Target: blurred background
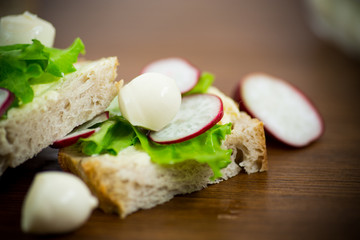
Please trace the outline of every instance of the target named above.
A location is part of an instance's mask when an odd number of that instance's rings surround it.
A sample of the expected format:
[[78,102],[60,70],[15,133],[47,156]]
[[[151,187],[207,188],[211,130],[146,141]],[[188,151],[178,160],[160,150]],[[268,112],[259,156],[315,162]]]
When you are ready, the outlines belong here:
[[[202,70],[211,72],[216,75],[215,85],[228,94],[232,94],[238,81],[247,74],[254,72],[264,72],[287,80],[304,90],[328,118],[344,110],[358,118],[358,113],[345,108],[354,102],[354,89],[359,89],[359,82],[360,16],[360,0],[312,0],[306,1],[268,0],[150,0],[49,0],[2,0],[0,4],[1,16],[12,14],[20,14],[27,10],[52,23],[56,29],[55,47],[64,48],[70,45],[76,37],[80,37],[86,45],[86,58],[93,59],[110,56],[118,56],[120,64],[118,72],[119,78],[129,81],[137,75],[145,65],[154,60],[165,57],[178,56],[187,59]],[[343,101],[335,101],[340,95]]]
[[[118,236],[140,236],[173,232],[161,237],[180,236],[179,232],[195,236],[208,234],[207,239],[237,239],[241,236],[261,236],[265,239],[322,239],[357,239],[351,234],[359,234],[359,205],[360,113],[359,109],[360,97],[360,0],[206,0],[18,0],[0,0],[0,16],[11,14],[20,14],[27,10],[52,23],[56,29],[55,47],[66,48],[79,36],[85,44],[87,60],[116,55],[119,59],[118,78],[127,82],[137,76],[145,65],[160,58],[176,56],[185,58],[202,70],[214,73],[216,77],[214,85],[230,96],[239,82],[247,73],[262,72],[287,80],[305,92],[314,102],[324,117],[326,130],[321,139],[304,149],[288,149],[267,139],[270,170],[264,174],[245,174],[196,194],[178,198],[151,211],[144,211],[125,221],[113,221],[115,217],[97,212],[81,233],[85,240],[104,232]],[[3,229],[12,236],[17,233],[21,201],[30,181],[28,169],[32,169],[31,174],[40,169],[44,161],[56,162],[56,156],[49,159],[40,155],[37,159],[21,169],[13,171],[13,178],[20,172],[23,178],[5,188],[3,201],[9,211],[3,211]],[[216,213],[224,211],[233,211],[242,217],[225,220],[216,218]],[[199,205],[212,203],[203,214],[196,209]],[[181,213],[185,208],[194,218]],[[176,210],[174,215],[169,214],[169,209]],[[201,229],[202,225],[209,227],[205,230]],[[138,235],[142,229],[145,235]],[[76,235],[66,235],[78,239]]]

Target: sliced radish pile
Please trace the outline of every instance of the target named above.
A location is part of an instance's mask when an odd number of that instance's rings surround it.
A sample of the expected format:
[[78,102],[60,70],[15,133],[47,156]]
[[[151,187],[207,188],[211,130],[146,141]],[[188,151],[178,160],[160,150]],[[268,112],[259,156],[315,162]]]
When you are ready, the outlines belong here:
[[241,81],[235,93],[235,98],[240,102],[240,107],[246,111],[251,115],[261,120],[264,124],[264,126],[268,133],[285,144],[295,147],[302,147],[307,145],[319,138],[322,134],[324,130],[323,120],[319,112],[307,97],[298,89],[289,83],[264,74],[254,74],[248,76]]
[[197,83],[200,77],[201,71],[185,60],[180,58],[166,58],[168,59],[163,59],[155,61],[147,65],[142,71],[142,73],[151,72],[161,73],[168,76],[175,80],[181,92],[181,93],[185,93],[191,90]]
[[67,135],[63,138],[56,141],[51,145],[51,147],[56,148],[62,148],[73,145],[74,144],[81,138],[87,138],[89,137],[100,129],[101,128],[90,128],[97,124],[106,121],[109,117],[109,112],[105,112],[98,115],[91,120],[85,123],[74,129],[71,133]]
[[10,106],[12,103],[15,97],[13,93],[6,89],[2,88],[0,88],[0,118],[3,115]]
[[150,139],[157,143],[166,144],[176,143],[188,140],[197,136],[203,133],[212,127],[218,122],[220,121],[223,115],[223,105],[221,99],[215,95],[207,94],[194,94],[182,98],[181,108],[171,123],[161,130],[149,134]]

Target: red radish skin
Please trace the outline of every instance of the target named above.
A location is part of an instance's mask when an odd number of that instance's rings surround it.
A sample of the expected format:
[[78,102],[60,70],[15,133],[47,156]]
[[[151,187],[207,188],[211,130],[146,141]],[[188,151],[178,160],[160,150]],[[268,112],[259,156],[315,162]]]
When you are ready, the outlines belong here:
[[187,60],[177,57],[173,57],[167,58],[157,60],[152,62],[146,66],[142,69],[141,73],[152,72],[162,73],[163,74],[174,79],[176,82],[182,94],[186,93],[193,89],[197,83],[201,75],[201,71]]
[[218,96],[210,94],[195,94],[183,97],[182,104],[178,113],[172,122],[168,126],[161,130],[156,132],[152,132],[149,134],[149,138],[156,143],[165,144],[170,144],[182,142],[193,138],[207,131],[222,119],[224,113],[222,100]]
[[12,92],[7,89],[4,88],[0,88],[0,117],[4,114],[11,105],[15,98],[15,96]]
[[[315,141],[321,137],[324,131],[324,121],[320,113],[311,100],[298,88],[286,81],[268,75],[266,74],[259,73],[248,75],[239,82],[234,93],[234,98],[239,104],[241,110],[248,112],[251,116],[259,119],[264,123],[264,127],[268,135],[276,139],[286,145],[299,148],[304,147]],[[256,107],[249,96],[249,94],[257,94],[260,99],[263,98],[261,104],[267,101],[269,108],[274,113],[266,115]],[[269,89],[269,86],[273,88],[272,91],[279,87],[284,90],[287,95],[286,98],[281,94],[272,93],[271,97],[262,95],[261,91],[265,89]],[[302,109],[306,109],[307,114],[301,114],[297,117],[293,116],[300,114],[295,111],[300,108],[286,109],[288,108],[287,104],[293,101],[298,101],[298,103]],[[259,78],[266,79],[262,89],[253,88],[249,90],[249,81],[254,81]],[[282,119],[289,118],[289,121],[283,124],[276,123],[276,118],[281,115],[283,115]],[[309,128],[307,129],[301,128],[301,124],[303,124],[307,121]],[[286,132],[291,129],[294,133],[290,135]],[[299,124],[299,127],[288,126],[292,124]],[[304,122],[295,122],[303,118]],[[276,102],[279,104],[272,104],[272,102]],[[309,131],[312,126],[313,130]],[[306,115],[309,115],[308,120]]]
[[50,146],[53,148],[62,148],[73,145],[74,144],[81,138],[87,138],[89,137],[100,129],[101,128],[92,128],[91,130],[91,127],[98,123],[100,123],[105,121],[110,118],[109,117],[109,112],[107,111],[96,116],[91,120],[88,121],[74,129],[73,132],[67,135],[63,138],[56,141]]
[[68,135],[61,139],[54,142],[51,146],[52,148],[56,148],[58,149],[70,146],[74,144],[81,138],[87,138],[89,137],[99,130],[101,128],[96,128],[94,129],[85,129],[77,131]]

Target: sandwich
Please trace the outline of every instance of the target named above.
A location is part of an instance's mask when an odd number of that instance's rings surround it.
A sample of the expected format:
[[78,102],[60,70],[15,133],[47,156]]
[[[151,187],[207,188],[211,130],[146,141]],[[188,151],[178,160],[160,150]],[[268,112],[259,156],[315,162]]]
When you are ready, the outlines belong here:
[[74,128],[91,119],[104,111],[115,96],[117,91],[116,82],[118,59],[114,57],[103,58],[95,61],[78,61],[78,56],[85,53],[84,43],[78,37],[68,49],[60,49],[52,47],[56,30],[51,24],[26,11],[25,14],[3,17],[0,23],[0,150],[0,176],[9,167],[15,167],[34,156],[57,140],[64,137]]
[[[212,85],[215,77],[210,73],[201,71],[189,62],[179,58],[169,58],[155,61],[144,68],[139,76],[123,86],[118,86],[118,94],[107,109],[108,118],[90,123],[73,131],[71,139],[77,136],[76,141],[69,141],[70,137],[58,141],[60,148],[58,155],[59,163],[63,170],[75,174],[83,180],[99,201],[99,206],[104,212],[117,214],[122,218],[141,209],[148,209],[168,201],[176,195],[189,193],[200,190],[211,184],[219,183],[235,176],[242,170],[249,174],[266,171],[268,167],[267,153],[263,123],[241,111],[234,101]],[[83,136],[84,129],[93,130],[90,136]],[[173,87],[175,82],[178,92]]]

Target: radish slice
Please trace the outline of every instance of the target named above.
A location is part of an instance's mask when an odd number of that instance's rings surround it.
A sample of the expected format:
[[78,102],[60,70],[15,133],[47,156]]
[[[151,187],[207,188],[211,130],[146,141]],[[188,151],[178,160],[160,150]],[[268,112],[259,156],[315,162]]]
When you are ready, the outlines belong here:
[[165,59],[161,59],[153,62],[147,65],[142,71],[142,73],[152,72],[161,73],[175,80],[177,85],[179,88],[182,94],[190,91],[197,83],[200,77],[201,71],[185,60],[180,58],[169,58]]
[[77,131],[80,130],[88,129],[95,125],[96,124],[106,121],[108,118],[109,120],[109,113],[110,112],[106,111],[94,117],[93,119],[86,122],[76,128]]
[[10,106],[12,103],[15,97],[13,93],[8,90],[4,88],[0,88],[0,118],[3,115]]
[[207,94],[194,94],[184,97],[183,97],[180,109],[172,122],[160,131],[154,131],[149,134],[150,139],[157,143],[166,144],[176,143],[185,141],[195,137],[203,133],[212,127],[218,122],[220,121],[224,113],[223,110],[223,105],[221,99],[215,95]]
[[319,138],[322,134],[324,130],[323,120],[319,112],[307,97],[298,89],[289,83],[264,74],[252,74],[243,79],[240,83],[239,87],[236,91],[237,99],[240,103],[240,107],[246,111],[251,115],[261,120],[264,124],[265,128],[269,134],[287,145],[295,147],[302,147],[307,145]]
[[100,129],[101,128],[97,128],[93,129],[85,129],[79,130],[69,134],[63,138],[54,142],[51,146],[53,148],[62,148],[73,145],[74,144],[81,138],[87,138],[89,137]]
[[81,138],[87,138],[89,137],[100,129],[101,128],[90,128],[97,124],[105,121],[110,118],[109,117],[109,112],[104,112],[96,116],[91,120],[88,121],[74,129],[71,133],[67,135],[63,138],[56,141],[51,145],[51,147],[56,148],[63,148],[74,144]]

